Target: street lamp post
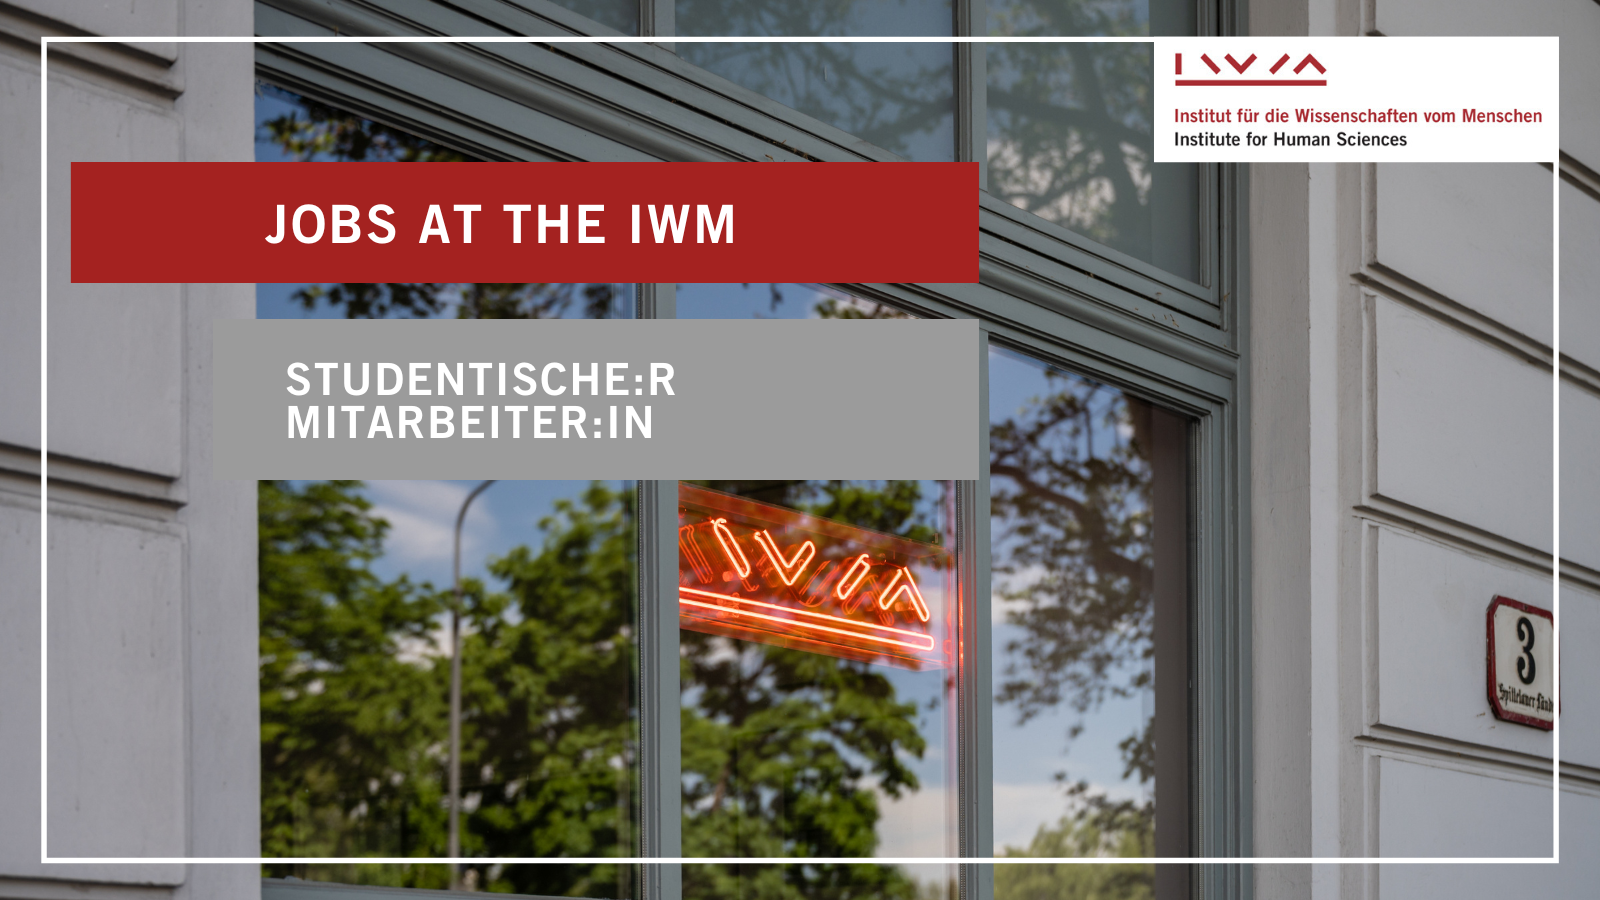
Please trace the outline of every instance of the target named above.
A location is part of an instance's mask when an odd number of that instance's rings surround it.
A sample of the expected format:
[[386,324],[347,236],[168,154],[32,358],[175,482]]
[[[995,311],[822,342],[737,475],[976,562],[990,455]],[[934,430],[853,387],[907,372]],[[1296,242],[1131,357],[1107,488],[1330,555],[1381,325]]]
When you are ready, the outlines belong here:
[[460,853],[460,834],[459,819],[461,800],[460,767],[461,733],[461,658],[460,625],[462,602],[462,592],[460,572],[461,534],[465,516],[472,501],[495,481],[485,480],[472,490],[463,501],[455,523],[453,576],[454,586],[454,601],[451,612],[451,672],[449,706],[449,792],[448,855],[451,860],[449,874],[449,887],[453,890],[460,888],[460,870],[458,860]]

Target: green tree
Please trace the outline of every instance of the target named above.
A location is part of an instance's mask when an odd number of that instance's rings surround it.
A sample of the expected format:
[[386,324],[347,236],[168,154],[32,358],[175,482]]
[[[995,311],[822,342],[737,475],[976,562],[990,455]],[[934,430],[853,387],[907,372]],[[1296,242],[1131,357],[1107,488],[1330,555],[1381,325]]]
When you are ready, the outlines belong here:
[[[917,705],[898,698],[893,683],[875,666],[814,653],[684,631],[682,641],[685,854],[692,856],[872,856],[878,842],[878,790],[893,798],[921,787],[905,757],[921,757],[927,744],[916,723]],[[897,869],[866,863],[860,865],[692,866],[685,869],[685,895],[706,898],[760,898],[764,900],[915,896],[916,885]],[[766,482],[706,482],[710,487],[851,524],[926,542],[937,541],[938,534],[918,512],[922,492],[917,482]]]
[[[402,578],[386,583],[370,572],[369,564],[381,554],[386,523],[372,516],[356,482],[291,483],[265,480],[258,485],[258,520],[262,784],[262,851],[264,856],[436,855],[443,842],[442,767],[434,746],[443,727],[445,706],[437,675],[427,660],[430,634],[442,605],[431,589]],[[443,884],[443,871],[420,869],[406,872],[368,873],[368,877],[421,886]],[[308,867],[285,863],[264,866],[267,875],[310,875]]]
[[[447,665],[432,641],[446,597],[402,578],[384,583],[369,571],[387,530],[353,482],[260,483],[264,851],[265,855],[440,855],[444,839],[443,754]],[[597,483],[538,523],[544,538],[537,551],[521,546],[489,564],[501,592],[469,579],[465,589],[464,691],[464,852],[484,856],[632,855],[636,720],[633,706],[634,528],[630,494]],[[871,856],[877,840],[877,789],[893,797],[919,786],[902,755],[920,756],[925,744],[915,725],[916,705],[897,700],[892,683],[868,665],[803,652],[684,633],[685,849],[691,855]],[[690,867],[688,882],[700,897],[910,897],[915,886],[894,869],[863,866]],[[787,498],[814,493],[813,511],[926,540],[934,534],[918,517],[916,482],[780,484]],[[629,896],[631,875],[627,866],[468,865],[470,882],[491,890],[583,896]],[[445,880],[442,868],[322,867],[272,863],[266,874],[437,888]]]
[[[1136,863],[1108,863],[1098,864],[995,865],[994,888],[996,900],[1154,900],[1153,866]],[[1003,855],[1022,857],[1136,857],[1153,855],[1154,837],[1141,818],[1113,822],[1095,817],[1066,817],[1052,827],[1041,827],[1026,849],[1010,849]]]
[[[519,547],[489,566],[499,592],[471,579],[465,585],[463,781],[469,815],[464,818],[463,852],[489,856],[630,855],[636,711],[632,708],[633,528],[629,497],[598,484],[541,522],[541,548]],[[892,682],[866,664],[686,632],[683,636],[685,848],[690,855],[870,856],[877,844],[877,789],[892,797],[919,787],[902,755],[920,756],[926,744],[915,724],[916,704],[898,701]],[[454,309],[463,319],[610,315],[618,298],[613,284],[308,284],[293,295],[307,309],[330,305],[351,318],[433,317]],[[299,108],[266,124],[262,136],[296,159],[462,161],[462,154],[386,126],[279,91]],[[688,888],[698,897],[910,897],[916,886],[895,869],[863,866],[689,867]],[[916,513],[921,494],[916,482],[769,482],[716,486],[858,525],[926,542],[939,537]],[[398,661],[405,638],[377,628],[392,644],[372,651],[407,669],[395,684],[431,693],[432,717],[393,739],[393,753],[418,760],[430,776],[432,829],[416,838],[415,855],[442,853],[445,660],[430,649]],[[623,866],[471,866],[469,884],[518,892],[628,896],[630,872]],[[368,538],[339,565],[361,569],[381,552],[383,523],[368,516],[353,482],[339,489]],[[370,759],[330,754],[316,762],[354,785],[384,780]],[[882,304],[843,303],[828,297],[816,309],[823,318],[880,318],[904,316]],[[372,835],[359,852],[394,854],[395,832]],[[435,596],[431,612],[404,624],[412,644],[442,607]],[[349,814],[328,824],[327,833],[348,843]],[[395,876],[362,868],[350,880],[392,882]],[[290,713],[281,725],[292,736],[300,725]],[[778,286],[771,286],[774,307],[783,300]],[[306,853],[290,834],[284,846]]]
[[[632,770],[636,757],[634,605],[634,527],[631,494],[596,482],[575,500],[557,500],[553,513],[539,522],[543,540],[537,552],[524,545],[489,563],[490,575],[507,589],[487,595],[478,583],[467,593],[469,633],[463,644],[463,789],[474,808],[464,825],[464,854],[505,857],[634,855]],[[630,868],[622,866],[471,865],[491,890],[583,896],[630,896]]]
[[[387,523],[373,516],[359,482],[259,483],[263,852],[267,856],[438,856],[444,854],[446,811],[444,757],[449,660],[434,643],[449,596],[401,578],[384,583],[369,568],[382,552]],[[577,501],[563,501],[539,524],[545,539],[538,552],[522,546],[490,564],[491,576],[508,587],[493,594],[475,579],[465,582],[468,634],[464,642],[464,852],[489,856],[631,855],[632,663],[633,529],[628,495],[595,483]],[[629,896],[624,866],[471,866],[469,881],[491,890],[596,896]],[[329,866],[277,863],[265,866],[265,875],[440,888],[448,877],[444,867]]]
[[291,104],[294,109],[264,122],[258,139],[278,145],[286,155],[301,161],[409,162],[471,162],[466,155],[405,131],[389,127],[269,84],[258,83],[257,92]]
[[[885,149],[910,158],[916,146],[933,138],[951,141],[935,149],[949,159],[953,146],[953,54],[948,46],[825,43],[791,44],[738,43],[716,44],[680,43],[678,50],[685,60]],[[816,0],[802,4],[775,0],[680,0],[676,10],[681,34],[781,35],[893,34],[920,17],[926,23],[930,3],[899,0]]]

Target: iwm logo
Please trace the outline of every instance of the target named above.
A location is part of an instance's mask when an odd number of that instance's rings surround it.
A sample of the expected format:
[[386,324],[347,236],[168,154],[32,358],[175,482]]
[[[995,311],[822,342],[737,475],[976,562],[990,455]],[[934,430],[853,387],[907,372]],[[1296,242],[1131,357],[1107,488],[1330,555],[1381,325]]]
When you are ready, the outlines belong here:
[[[1315,70],[1315,75],[1326,75],[1326,69],[1312,54],[1308,54],[1291,68],[1287,68],[1292,55],[1285,53],[1269,67],[1264,65],[1252,73],[1248,71],[1260,61],[1255,53],[1240,62],[1231,54],[1223,55],[1223,61],[1233,70],[1230,76],[1207,54],[1202,53],[1198,59],[1213,75],[1226,75],[1222,78],[1176,78],[1175,86],[1326,86],[1328,82],[1325,78],[1302,76],[1308,68]],[[1178,52],[1175,56],[1175,75],[1184,75],[1184,55]]]

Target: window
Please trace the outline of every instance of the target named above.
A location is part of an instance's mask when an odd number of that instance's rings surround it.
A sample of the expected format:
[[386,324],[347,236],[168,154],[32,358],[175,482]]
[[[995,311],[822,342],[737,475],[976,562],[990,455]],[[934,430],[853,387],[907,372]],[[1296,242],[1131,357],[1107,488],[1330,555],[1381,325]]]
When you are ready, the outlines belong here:
[[[987,128],[988,190],[1012,205],[1191,282],[1201,282],[1202,167],[1195,164],[1153,164],[1151,44],[1117,43],[1113,44],[993,44],[987,49]],[[997,0],[988,7],[991,35],[1192,35],[1196,32],[1196,4],[1182,0],[1044,3],[1037,0]]]
[[[683,669],[682,785],[684,856],[937,857],[955,854],[954,767],[955,571],[950,532],[953,484],[910,480],[881,482],[717,482],[679,485],[679,599]],[[685,865],[684,896],[906,896],[945,893],[955,874],[942,864],[890,866],[814,864],[789,866]]]
[[[633,315],[664,318],[967,317],[981,321],[986,405],[970,426],[992,469],[974,482],[647,482],[604,486],[637,547],[629,626],[636,653],[631,747],[589,796],[590,821],[614,824],[595,845],[651,856],[859,856],[850,866],[660,866],[522,877],[512,867],[476,866],[477,888],[622,897],[1028,897],[1034,889],[1123,891],[1109,896],[1239,896],[1239,873],[1219,867],[1154,869],[1110,858],[1133,855],[1237,855],[1248,846],[1248,598],[1238,573],[1243,433],[1237,352],[1246,306],[1236,273],[1238,172],[1225,168],[1150,165],[1149,54],[1138,46],[1017,49],[995,45],[695,45],[681,38],[698,33],[861,35],[1110,34],[1230,30],[1212,4],[945,4],[906,0],[756,5],[697,2],[639,6],[638,29],[671,46],[515,44],[480,46],[261,45],[256,62],[263,81],[369,124],[316,137],[416,161],[445,153],[492,160],[968,160],[983,165],[978,285],[747,284],[346,286],[277,289],[287,304],[389,315]],[[525,0],[478,9],[484,25],[513,33],[630,30],[589,7]],[[872,858],[1002,854],[1106,855],[1104,867],[883,866]],[[872,602],[845,609],[855,593],[808,607],[801,579],[865,556]],[[400,20],[335,2],[374,34],[460,30],[452,6],[418,2]],[[261,33],[314,33],[349,21],[259,4]],[[840,215],[894,216],[863,197],[839,199]],[[495,820],[471,811],[469,840],[486,842]],[[483,596],[515,589],[490,571]],[[1030,817],[1019,814],[1016,791],[1033,791]],[[546,542],[577,527],[559,514]],[[974,651],[940,657],[945,640]],[[554,840],[540,853],[574,853]]]
[[[836,127],[906,159],[929,161],[956,160],[954,55],[952,45],[938,43],[701,44],[685,42],[677,50],[684,60],[780,103]],[[675,6],[678,35],[795,35],[952,35],[954,22],[950,0],[858,0],[840,3],[732,2],[728,0],[692,0]]]
[[[995,855],[1000,856],[1189,856],[1189,603],[1188,422],[1108,385],[1063,372],[1026,356],[993,349],[990,356],[990,544],[995,679]],[[1000,867],[996,873],[996,897],[1032,897],[1041,881],[1076,883],[1087,896],[1105,895],[1116,885],[1167,895],[1186,893],[1182,867],[1162,866],[1160,890],[1154,865],[1096,867]]]
[[[638,842],[637,514],[634,482],[263,482],[258,486],[260,583],[262,855],[287,857],[445,856],[454,840],[466,857],[635,856]],[[257,318],[627,318],[634,313],[632,284],[258,284]],[[459,151],[267,84],[257,95],[258,160],[464,161]],[[316,882],[625,898],[638,896],[637,874],[627,865],[548,866],[469,863],[453,874],[447,866],[323,865],[286,862],[264,866],[264,875]],[[452,657],[460,658],[459,788],[451,792]],[[459,798],[459,826],[452,838],[451,793]],[[454,592],[455,564],[462,573],[461,593]]]

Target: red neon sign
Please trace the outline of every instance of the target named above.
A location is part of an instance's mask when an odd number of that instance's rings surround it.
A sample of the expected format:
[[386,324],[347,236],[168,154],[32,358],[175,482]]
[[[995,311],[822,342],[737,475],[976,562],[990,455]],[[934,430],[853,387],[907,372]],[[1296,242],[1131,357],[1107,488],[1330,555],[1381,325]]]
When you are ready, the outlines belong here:
[[913,669],[943,668],[950,654],[949,603],[953,585],[953,558],[948,549],[826,520],[784,508],[685,484],[679,486],[680,625],[691,630]]

